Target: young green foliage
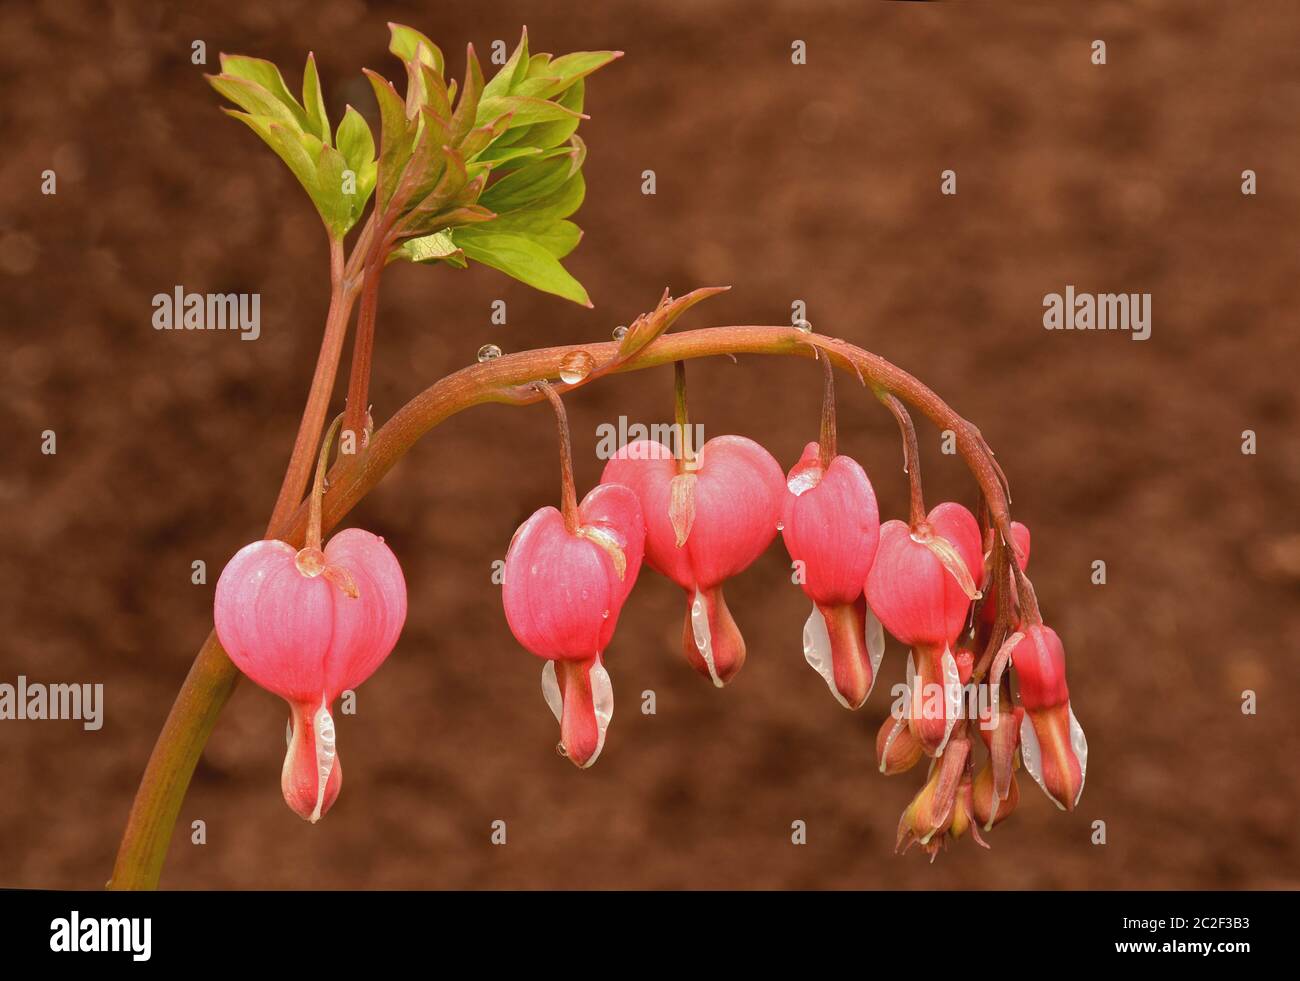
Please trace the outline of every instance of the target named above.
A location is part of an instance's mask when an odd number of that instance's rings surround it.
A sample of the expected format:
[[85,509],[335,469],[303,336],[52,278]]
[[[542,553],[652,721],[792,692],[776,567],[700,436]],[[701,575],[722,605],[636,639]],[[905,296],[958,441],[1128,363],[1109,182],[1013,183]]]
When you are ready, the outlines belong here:
[[402,61],[406,72],[405,96],[379,74],[365,69],[379,108],[380,129],[378,147],[362,116],[349,106],[332,139],[314,57],[307,58],[301,103],[291,95],[274,63],[260,59],[222,55],[222,73],[209,79],[215,88],[243,111],[225,110],[251,127],[286,163],[313,200],[332,237],[341,238],[356,223],[372,193],[390,260],[442,263],[464,268],[470,260],[493,267],[535,288],[590,306],[586,291],[560,263],[579,243],[582,231],[569,219],[581,204],[586,190],[581,171],[587,149],[575,132],[582,119],[586,77],[622,55],[616,51],[579,52],[558,57],[530,53],[526,28],[508,61],[486,82],[472,45],[468,45],[464,84],[444,80],[444,54],[427,36],[409,27],[390,23],[390,51]]
[[277,66],[263,59],[222,54],[220,75],[206,76],[215,89],[243,110],[224,110],[250,127],[281,157],[313,201],[332,239],[341,240],[359,219],[375,186],[374,145],[367,126],[359,114],[349,106],[336,134],[332,135],[314,56],[309,54],[305,68],[301,103],[291,94]]

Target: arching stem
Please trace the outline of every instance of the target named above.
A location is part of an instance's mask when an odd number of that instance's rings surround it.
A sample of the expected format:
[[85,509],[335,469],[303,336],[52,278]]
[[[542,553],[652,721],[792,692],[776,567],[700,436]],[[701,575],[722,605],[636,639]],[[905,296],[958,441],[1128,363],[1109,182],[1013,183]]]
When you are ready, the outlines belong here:
[[[843,341],[821,335],[807,335],[787,327],[762,325],[718,327],[664,334],[621,361],[617,342],[548,348],[522,352],[471,365],[439,380],[407,403],[374,434],[368,453],[343,458],[336,466],[322,504],[322,531],[327,531],[355,506],[425,433],[455,413],[483,403],[531,404],[547,397],[536,385],[536,379],[558,377],[562,361],[580,349],[595,358],[597,368],[583,381],[554,388],[563,392],[601,377],[699,357],[740,354],[810,357],[817,351],[845,370],[852,370],[876,391],[889,393],[917,408],[938,427],[955,432],[958,450],[988,502],[992,521],[1005,541],[1011,541],[1009,504],[1002,480],[979,434],[935,393],[909,373],[874,354]],[[202,646],[168,716],[151,755],[127,821],[109,888],[129,889],[156,888],[184,796],[205,743],[239,675],[212,632]],[[304,541],[309,514],[304,501],[292,513],[273,521],[267,535],[299,546]],[[1022,611],[1038,610],[1031,595],[1022,595]]]

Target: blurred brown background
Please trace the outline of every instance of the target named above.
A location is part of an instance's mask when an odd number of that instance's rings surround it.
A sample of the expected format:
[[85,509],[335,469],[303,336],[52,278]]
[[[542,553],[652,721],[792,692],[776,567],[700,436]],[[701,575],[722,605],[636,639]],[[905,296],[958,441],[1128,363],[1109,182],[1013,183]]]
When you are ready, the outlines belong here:
[[[679,652],[681,592],[647,570],[626,609],[609,659],[618,705],[603,759],[582,773],[555,756],[556,727],[539,693],[539,663],[509,636],[489,568],[530,511],[558,499],[552,423],[547,409],[478,408],[435,429],[349,519],[389,538],[411,583],[411,617],[391,661],[359,691],[359,715],[339,718],[345,791],[320,826],[303,825],[280,800],[284,704],[244,683],[221,719],[186,800],[162,884],[173,887],[1294,887],[1300,884],[1296,821],[1300,546],[1294,506],[1300,462],[1295,433],[1300,12],[1293,3],[952,4],[740,2],[365,4],[349,0],[168,5],[62,1],[4,5],[0,63],[0,254],[4,327],[0,681],[104,682],[107,721],[92,734],[75,722],[0,722],[0,886],[97,887],[106,880],[134,789],[166,711],[211,621],[212,584],[228,556],[261,533],[283,470],[317,350],[327,295],[325,238],[305,194],[201,78],[221,50],[274,58],[296,86],[307,50],[317,52],[332,118],[350,101],[374,117],[363,65],[400,78],[384,24],[399,19],[433,36],[460,77],[464,43],[514,42],[526,22],[535,52],[621,47],[628,55],[588,85],[586,238],[569,262],[597,304],[584,311],[487,271],[393,267],[385,277],[373,394],[378,420],[490,341],[508,349],[600,339],[654,303],[661,290],[731,283],[734,291],[690,314],[685,324],[788,322],[792,300],[805,299],[814,327],[871,348],[917,374],[981,427],[1013,481],[1015,515],[1033,528],[1032,574],[1048,617],[1066,640],[1075,708],[1090,737],[1091,765],[1081,809],[1065,816],[1028,783],[1019,811],[982,850],[965,840],[934,863],[892,853],[897,818],[921,779],[873,772],[873,739],[905,657],[892,641],[880,686],[864,711],[845,713],[800,656],[806,608],[778,543],[727,591],[751,650],[738,681],[719,693],[685,666]],[[809,362],[744,357],[691,366],[691,409],[712,435],[735,430],[762,440],[787,467],[816,430],[820,374]],[[596,479],[595,426],[671,416],[670,371],[605,380],[570,398],[581,490]],[[1153,293],[1153,339],[1044,331],[1041,298],[1070,282],[1081,290]],[[178,284],[193,292],[260,292],[263,338],[152,330],[150,298]],[[894,423],[864,392],[841,386],[840,443],[869,469],[886,513],[901,515],[906,493]],[[928,498],[974,500],[971,481],[928,426],[922,433]],[[495,298],[509,301],[509,326],[488,323]],[[958,196],[939,195],[939,172],[958,172]],[[43,169],[57,170],[58,196],[38,193]],[[192,560],[208,561],[209,585],[190,585]],[[1108,42],[1108,65],[1089,64],[1092,39]],[[508,821],[509,845],[488,844],[495,819]],[[1258,197],[1239,193],[1245,168],[1259,173]],[[1241,455],[1241,430],[1258,432],[1258,456]],[[1107,561],[1109,584],[1090,585],[1090,562]],[[58,431],[57,456],[38,453],[45,428]],[[189,63],[193,40],[207,42],[208,68]],[[808,822],[808,845],[789,843],[794,819]],[[637,711],[644,689],[657,692],[657,716]],[[642,170],[657,171],[658,195],[641,195]],[[790,64],[793,40],[807,41],[808,65]],[[1258,716],[1239,710],[1245,688],[1258,692]],[[207,845],[189,843],[193,820],[207,822]],[[1106,821],[1108,844],[1090,843],[1095,820]]]

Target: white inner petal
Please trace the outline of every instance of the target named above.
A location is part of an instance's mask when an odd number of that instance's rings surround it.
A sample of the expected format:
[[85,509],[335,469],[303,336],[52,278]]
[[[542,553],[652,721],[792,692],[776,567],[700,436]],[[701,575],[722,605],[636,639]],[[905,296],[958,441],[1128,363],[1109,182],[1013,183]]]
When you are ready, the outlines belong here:
[[1080,786],[1074,802],[1075,806],[1081,797],[1086,776],[1086,771],[1088,748],[1085,734],[1071,707],[1068,709],[1069,715],[1069,726],[1071,747],[1079,763],[1081,773]]
[[543,697],[558,723],[562,722],[563,701],[558,682],[555,661],[547,660],[543,668],[541,681]]
[[691,607],[691,618],[693,635],[697,649],[705,663],[715,687],[721,688],[725,685],[717,673],[711,645],[711,633],[708,616],[707,607],[701,592],[697,588]]
[[872,672],[871,685],[867,694],[869,698],[879,675],[879,666],[882,662],[885,651],[885,635],[883,625],[868,605],[866,613],[865,638],[869,661]]
[[824,617],[815,603],[803,629],[803,650],[806,661],[823,678],[835,699],[845,708],[853,708],[839,691],[835,683],[831,643]]
[[962,710],[962,689],[959,672],[954,658],[950,650],[945,649],[941,662],[943,681],[943,691],[945,703],[945,735],[935,754],[942,754]]
[[1025,768],[1047,797],[1061,809],[1065,810],[1063,806],[1047,789],[1044,782],[1041,758],[1041,748],[1029,715],[1026,713],[1022,720],[1020,729],[1021,747],[1021,757]]
[[583,768],[590,767],[599,757],[604,745],[607,729],[612,719],[614,704],[611,679],[599,656],[589,672],[590,683],[593,699],[594,712],[598,730],[598,741],[596,750]]
[[316,803],[310,820],[313,824],[320,819],[327,786],[336,758],[336,737],[334,721],[329,711],[328,703],[323,700],[321,706],[315,714],[313,721],[315,733],[315,747],[318,776],[318,791]]

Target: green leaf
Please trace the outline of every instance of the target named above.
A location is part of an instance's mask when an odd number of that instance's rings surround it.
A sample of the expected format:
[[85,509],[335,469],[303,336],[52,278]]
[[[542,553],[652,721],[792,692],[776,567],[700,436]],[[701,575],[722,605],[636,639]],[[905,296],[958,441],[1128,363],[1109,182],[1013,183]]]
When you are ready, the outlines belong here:
[[381,134],[377,184],[379,191],[378,206],[381,212],[385,210],[396,189],[414,149],[415,124],[406,118],[404,103],[390,83],[381,76],[367,69],[363,69],[372,86],[379,104],[381,123]]
[[477,122],[482,125],[508,113],[512,115],[512,128],[557,120],[573,121],[575,130],[578,121],[582,118],[582,114],[558,103],[526,96],[487,97],[486,92],[478,107]]
[[474,128],[484,87],[482,71],[472,43],[467,46],[465,83],[451,121],[451,139],[458,144]]
[[575,114],[571,118],[537,124],[523,131],[515,144],[534,146],[545,149],[561,145],[571,138],[576,131],[581,120],[585,94],[585,82],[581,78],[555,100],[555,104],[562,106]]
[[522,236],[539,245],[557,259],[565,258],[579,244],[583,233],[574,222],[528,211],[494,217],[489,226],[484,226],[485,231]]
[[458,229],[453,233],[453,239],[468,258],[496,269],[532,287],[570,300],[581,305],[591,307],[590,299],[581,284],[568,273],[554,256],[542,246],[521,235],[494,232],[490,223],[484,226]]
[[343,174],[348,168],[346,160],[340,151],[327,145],[322,145],[316,168],[317,190],[313,197],[332,238],[341,239],[353,225],[361,212],[354,208],[354,199],[359,196],[360,187],[358,182],[358,194],[352,195],[345,194],[343,188]]
[[530,63],[526,25],[522,31],[520,41],[507,61],[483,90],[483,98],[503,97],[509,94],[517,83],[522,81]]
[[[288,112],[298,127],[306,131],[310,130],[307,114],[290,93],[277,66],[268,60],[243,56],[221,54],[220,59],[223,74],[247,81],[263,89]],[[270,114],[260,110],[251,110],[263,114]]]
[[283,102],[259,84],[237,76],[223,74],[215,76],[207,76],[209,82],[218,92],[250,114],[270,119],[290,129],[305,130],[296,117]]
[[360,177],[367,167],[371,174],[373,188],[373,177],[375,170],[375,146],[372,133],[364,118],[352,106],[348,105],[343,118],[338,127],[335,139],[335,145],[345,158],[348,168],[352,170]]
[[328,144],[330,137],[330,126],[322,92],[317,68],[313,53],[309,53],[304,71],[303,88],[303,101],[307,123],[306,130]]
[[450,231],[444,230],[433,234],[408,240],[393,253],[393,257],[416,263],[430,263],[445,261],[459,268],[466,268],[467,264],[463,252],[455,243]]
[[552,159],[528,163],[495,182],[484,193],[480,202],[498,213],[503,213],[523,208],[559,189],[574,173],[572,159],[567,154]]
[[390,30],[390,41],[389,50],[405,63],[416,61],[427,65],[436,70],[439,76],[443,75],[445,63],[441,50],[424,34],[412,28],[390,22],[388,26]]
[[548,99],[564,91],[578,81],[618,59],[624,53],[620,51],[593,51],[589,52],[577,52],[562,56],[550,62],[544,71],[534,72],[531,65],[526,79],[512,90],[512,94],[528,95]]

